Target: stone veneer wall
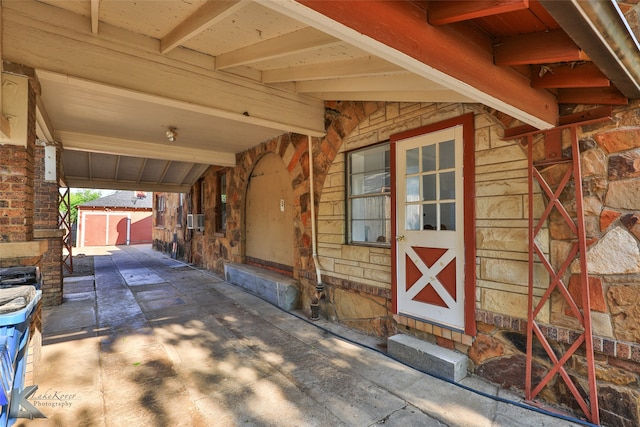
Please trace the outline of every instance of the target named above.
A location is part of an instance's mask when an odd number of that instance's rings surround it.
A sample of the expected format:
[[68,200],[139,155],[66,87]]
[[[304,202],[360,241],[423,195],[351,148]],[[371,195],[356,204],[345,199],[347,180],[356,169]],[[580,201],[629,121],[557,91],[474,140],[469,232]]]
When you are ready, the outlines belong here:
[[[509,387],[523,388],[527,308],[528,210],[526,152],[517,141],[503,141],[503,129],[517,124],[511,119],[477,105],[394,103],[327,103],[327,138],[314,141],[314,161],[320,264],[329,297],[322,304],[323,315],[373,335],[388,336],[399,330],[470,355],[476,373]],[[477,277],[476,302],[477,338],[390,313],[390,248],[345,245],[344,152],[386,140],[392,134],[468,113],[475,112]],[[616,120],[580,130],[588,236],[590,240],[590,281],[601,406],[604,421],[615,425],[639,425],[640,340],[638,334],[640,290],[639,243],[640,233],[640,123],[635,105],[616,111]],[[311,253],[307,137],[286,134],[239,154],[237,166],[228,170],[228,220],[226,234],[212,233],[209,225],[205,232],[180,241],[193,262],[219,272],[224,261],[243,262],[243,241],[242,237],[244,202],[250,171],[265,152],[280,154],[288,167],[295,194],[296,263],[293,274],[301,283],[303,308],[307,308],[316,284]],[[575,321],[568,315],[563,304],[555,295],[537,318],[556,348],[566,347],[575,339]],[[556,265],[567,245],[565,232],[553,216],[539,241]],[[561,380],[554,382],[540,396],[550,401],[576,408]],[[211,219],[216,191],[215,171],[210,170],[203,176],[207,193],[206,211]],[[580,352],[566,364],[572,375],[585,383],[584,356]],[[547,273],[536,265],[536,298],[546,289]],[[164,228],[153,233],[158,247],[167,247],[173,235]],[[579,287],[575,269],[567,274],[570,291],[577,296]],[[537,348],[535,354],[535,375],[542,373],[546,362]],[[543,209],[542,196],[534,196],[536,217]],[[535,152],[542,150],[541,138],[536,140]],[[199,191],[195,186],[191,193],[195,200]]]
[[[471,111],[475,113],[476,172],[476,198],[477,280],[476,305],[477,309],[506,315],[527,316],[528,244],[528,193],[526,152],[518,143],[502,140],[503,128],[513,120],[492,114],[477,105],[400,103],[388,103],[363,121],[346,139],[330,168],[323,190],[318,213],[318,231],[320,263],[324,275],[323,279],[335,285],[330,301],[334,303],[329,312],[330,316],[341,322],[373,334],[384,336],[393,331],[395,326],[384,321],[390,317],[391,253],[389,248],[345,244],[345,152],[388,140],[390,135],[462,115]],[[446,347],[466,352],[472,341],[472,337],[434,325],[401,316],[394,315],[395,322],[408,332],[421,336]],[[541,287],[546,277],[542,265],[538,266]],[[545,229],[541,245],[548,248]],[[548,321],[548,310],[539,317]],[[541,296],[544,291],[536,288],[536,295]],[[538,207],[543,201],[537,196]]]
[[[601,422],[608,426],[640,426],[640,328],[640,157],[640,119],[637,113],[640,103],[636,102],[630,106],[614,109],[613,120],[577,128],[581,155],[582,182],[588,249],[587,253],[591,310]],[[477,373],[507,387],[523,388],[526,347],[526,316],[511,312],[480,309],[476,314],[479,333],[469,354],[475,365]],[[557,291],[552,294],[547,325],[541,328],[555,349],[563,353],[576,340],[578,324],[567,304]],[[548,226],[551,262],[557,268],[568,253],[573,237],[558,215],[551,215]],[[566,406],[581,413],[562,380],[556,377],[541,393],[543,399]],[[588,390],[584,352],[581,348],[565,365],[571,377],[578,381],[579,387]],[[578,265],[575,261],[563,279],[579,307],[583,309]],[[533,367],[534,382],[548,369],[549,359],[537,344],[534,348]],[[567,192],[560,197],[571,215],[575,215],[575,199]],[[553,181],[565,167],[556,165],[556,171],[549,170],[545,173]]]

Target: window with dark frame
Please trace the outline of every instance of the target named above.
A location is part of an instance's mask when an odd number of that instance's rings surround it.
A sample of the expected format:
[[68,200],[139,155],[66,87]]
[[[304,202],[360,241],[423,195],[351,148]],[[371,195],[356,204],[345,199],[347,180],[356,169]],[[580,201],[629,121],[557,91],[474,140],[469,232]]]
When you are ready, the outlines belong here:
[[183,193],[179,193],[179,197],[177,210],[176,223],[176,227],[181,228],[182,228],[183,220],[183,214],[184,208],[183,210],[184,202],[184,195]]
[[204,179],[200,179],[200,209],[199,213],[204,215],[206,206],[205,201],[206,203],[205,192],[206,188]]
[[216,205],[216,229],[219,231],[226,231],[227,207],[227,179],[226,170],[225,172],[218,173],[217,177],[218,183],[218,199]]
[[165,197],[162,195],[156,195],[156,226],[159,227],[163,227],[164,225],[164,219],[165,201]]
[[386,246],[390,246],[391,228],[390,158],[390,144],[388,142],[357,150],[347,153],[347,213],[348,243]]

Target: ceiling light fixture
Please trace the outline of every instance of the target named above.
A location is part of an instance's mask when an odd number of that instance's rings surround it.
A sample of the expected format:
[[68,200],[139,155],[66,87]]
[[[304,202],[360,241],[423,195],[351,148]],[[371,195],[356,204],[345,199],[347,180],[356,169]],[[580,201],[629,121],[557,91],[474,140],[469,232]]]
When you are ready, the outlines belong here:
[[166,133],[166,135],[167,139],[171,142],[174,142],[177,137],[176,128],[174,127],[169,127]]

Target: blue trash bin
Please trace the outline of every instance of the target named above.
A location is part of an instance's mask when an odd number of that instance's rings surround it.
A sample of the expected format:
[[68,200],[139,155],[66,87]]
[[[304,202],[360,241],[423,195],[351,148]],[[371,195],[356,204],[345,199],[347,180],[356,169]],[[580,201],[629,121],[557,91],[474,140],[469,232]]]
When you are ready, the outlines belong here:
[[12,396],[21,393],[24,388],[25,369],[26,368],[30,325],[34,309],[41,298],[42,291],[31,285],[0,288],[0,372],[2,376],[0,390],[0,402],[2,409],[0,416],[0,427],[5,427],[13,425],[18,417],[10,412]]

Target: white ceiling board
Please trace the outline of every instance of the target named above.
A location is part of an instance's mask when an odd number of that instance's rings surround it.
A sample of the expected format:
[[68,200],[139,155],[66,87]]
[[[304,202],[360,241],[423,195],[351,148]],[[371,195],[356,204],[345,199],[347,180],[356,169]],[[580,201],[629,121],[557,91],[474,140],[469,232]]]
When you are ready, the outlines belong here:
[[206,30],[182,45],[188,48],[215,56],[259,43],[266,40],[293,32],[308,27],[302,23],[276,13],[256,2],[254,2],[240,10],[225,20]]
[[284,133],[284,129],[275,129],[227,120],[207,114],[197,112],[187,109],[194,106],[184,103],[172,103],[167,106],[151,100],[132,99],[123,92],[115,93],[106,93],[100,85],[90,86],[80,86],[42,78],[42,102],[55,126],[56,132],[68,132],[100,135],[113,138],[168,144],[165,133],[170,126],[177,128],[178,137],[175,143],[170,145],[190,148],[209,149],[234,153],[240,152],[274,136]]

